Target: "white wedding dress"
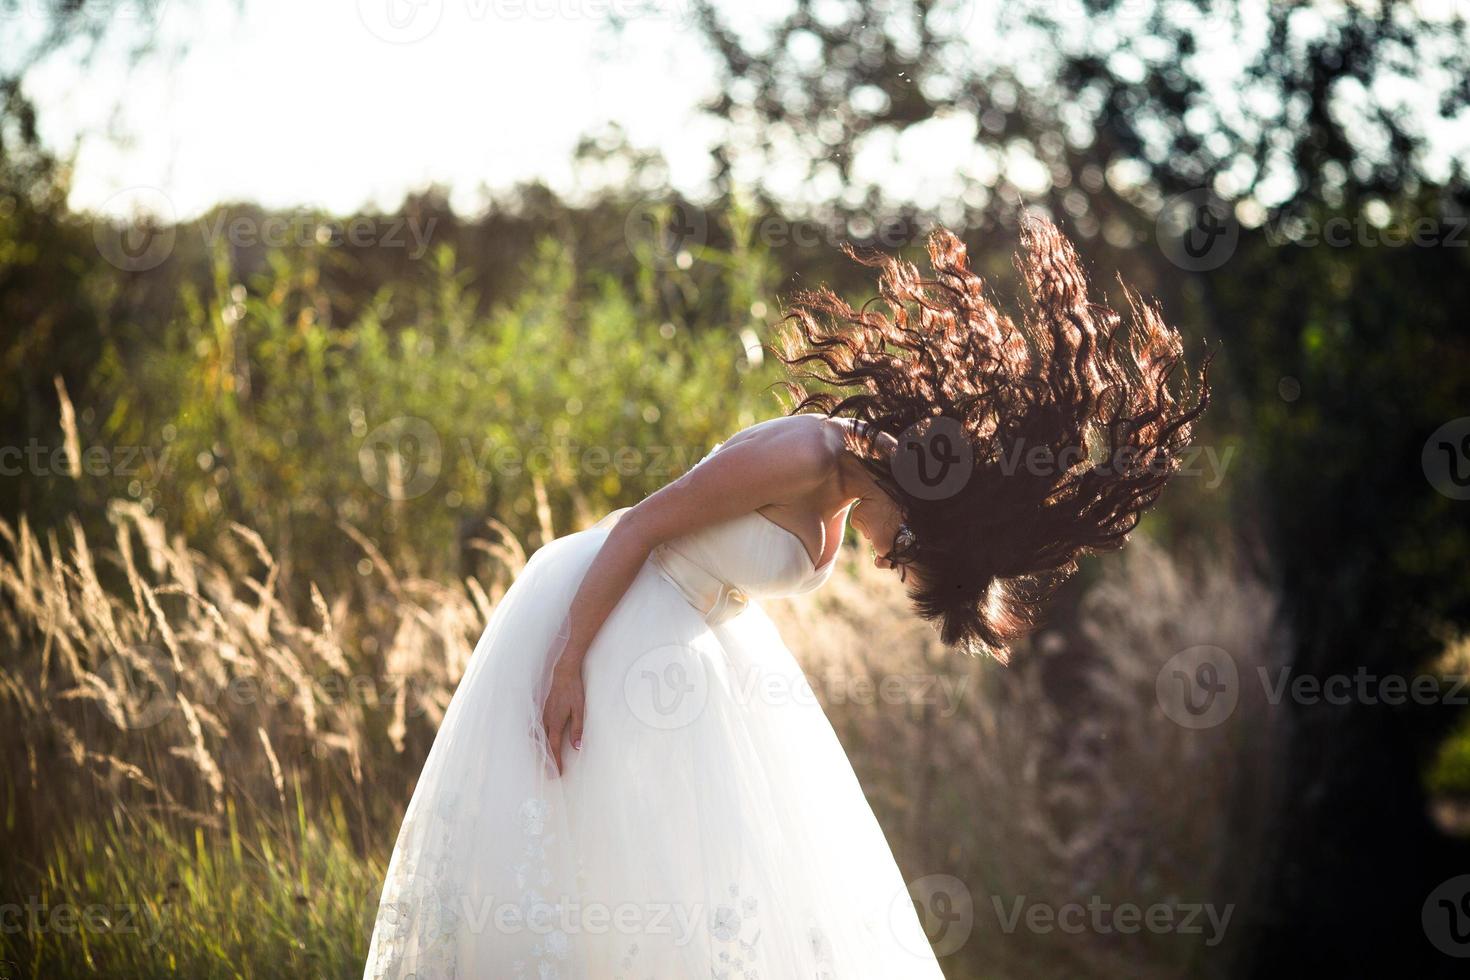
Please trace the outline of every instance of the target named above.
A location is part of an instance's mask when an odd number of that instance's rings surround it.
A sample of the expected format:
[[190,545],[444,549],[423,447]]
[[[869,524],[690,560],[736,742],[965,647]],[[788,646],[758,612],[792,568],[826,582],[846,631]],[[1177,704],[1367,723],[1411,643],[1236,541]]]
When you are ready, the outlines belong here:
[[453,698],[402,823],[383,890],[364,977],[427,980],[764,978],[910,980],[942,977],[894,859],[843,750],[797,664],[757,601],[812,591],[830,577],[833,561],[816,568],[799,538],[756,512],[659,546],[605,623],[585,657],[585,735],[580,752],[565,748],[566,772],[557,777],[539,720],[556,636],[579,584],[617,516],[540,548],[496,608]]

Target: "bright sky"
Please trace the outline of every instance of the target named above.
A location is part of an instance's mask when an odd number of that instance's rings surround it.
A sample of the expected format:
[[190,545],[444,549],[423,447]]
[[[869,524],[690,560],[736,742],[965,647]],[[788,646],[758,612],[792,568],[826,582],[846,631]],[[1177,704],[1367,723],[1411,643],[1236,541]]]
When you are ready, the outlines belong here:
[[[149,58],[130,69],[116,44],[80,75],[74,58],[57,56],[26,77],[27,90],[40,106],[43,137],[54,148],[76,148],[72,207],[127,215],[139,207],[187,219],[222,201],[251,200],[272,208],[305,207],[347,214],[365,206],[394,208],[408,192],[435,182],[448,186],[456,209],[470,214],[483,205],[488,193],[537,177],[563,193],[576,191],[571,155],[579,138],[617,122],[635,147],[662,152],[674,186],[696,197],[707,188],[716,125],[696,108],[715,88],[714,62],[691,23],[690,0],[243,0],[151,0],[160,12],[148,14],[149,0],[94,0],[129,29],[155,32],[165,52],[180,38],[181,61]],[[994,175],[995,155],[974,142],[974,120],[956,115],[914,127],[900,143],[880,139],[859,159],[858,174],[877,179],[896,197],[936,208],[965,193],[964,175]],[[744,175],[791,199],[834,197],[843,189],[812,183],[796,161]],[[722,5],[727,22],[750,39],[791,9],[791,0],[733,0]],[[979,11],[993,12],[999,0],[952,0],[947,22],[981,34]],[[0,31],[37,29],[43,0],[20,0],[21,20],[0,21]],[[628,25],[617,33],[608,24],[610,12],[623,15]]]
[[[635,147],[662,151],[675,186],[697,197],[706,186],[716,125],[696,110],[714,85],[713,61],[690,23],[689,0],[244,0],[242,11],[233,0],[152,0],[159,13],[147,15],[148,0],[93,0],[131,29],[154,31],[168,51],[172,39],[189,39],[179,63],[150,58],[130,70],[114,49],[80,75],[73,59],[58,56],[26,78],[27,89],[39,104],[44,138],[56,149],[77,148],[72,206],[128,214],[139,200],[163,200],[177,218],[190,218],[220,201],[252,200],[273,208],[308,207],[349,214],[364,206],[394,208],[406,193],[436,182],[448,186],[457,210],[472,214],[492,191],[538,177],[561,192],[576,192],[570,158],[578,138],[616,121]],[[930,207],[951,203],[965,191],[963,174],[985,181],[998,167],[995,148],[975,143],[973,119],[958,115],[915,126],[898,142],[878,134],[858,156],[858,174],[879,181],[892,195]],[[749,36],[790,8],[790,0],[729,0],[725,16]],[[986,26],[1003,0],[954,0],[957,16],[980,51],[996,57]],[[750,175],[783,196],[835,197],[843,188],[813,185],[799,170],[781,174],[777,168]],[[20,13],[0,13],[0,34],[33,32],[42,0],[18,0]],[[1204,66],[1239,64],[1239,52],[1201,52]],[[607,24],[609,11],[625,14],[629,26],[617,34]],[[1020,58],[1020,70],[1038,71],[1041,58]],[[1458,129],[1454,145],[1467,146],[1466,133]]]
[[[623,125],[635,146],[661,149],[677,186],[695,188],[706,178],[711,125],[700,121],[694,106],[713,87],[709,58],[683,18],[682,0],[651,0],[619,37],[605,23],[605,11],[636,8],[632,0],[251,0],[238,15],[229,3],[209,0],[202,9],[174,0],[153,26],[162,38],[190,37],[181,64],[148,63],[129,70],[111,55],[79,79],[69,59],[60,58],[28,78],[28,89],[40,104],[45,140],[57,147],[73,146],[78,134],[113,130],[131,136],[129,145],[89,135],[79,143],[72,204],[81,208],[106,207],[109,198],[132,185],[162,188],[183,218],[224,199],[251,199],[274,207],[316,206],[347,213],[366,203],[395,207],[406,191],[437,181],[452,187],[456,207],[476,208],[481,185],[498,188],[538,176],[562,190],[571,187],[571,154],[579,136],[615,120]],[[120,0],[120,12],[139,18],[136,0]]]

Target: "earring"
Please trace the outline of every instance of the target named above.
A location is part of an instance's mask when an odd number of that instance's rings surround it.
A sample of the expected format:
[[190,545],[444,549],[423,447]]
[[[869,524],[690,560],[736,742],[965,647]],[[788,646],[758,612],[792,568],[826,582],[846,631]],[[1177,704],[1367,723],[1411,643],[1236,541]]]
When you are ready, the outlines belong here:
[[906,552],[913,548],[916,543],[916,536],[910,526],[905,522],[900,524],[894,539],[895,550],[901,553]]

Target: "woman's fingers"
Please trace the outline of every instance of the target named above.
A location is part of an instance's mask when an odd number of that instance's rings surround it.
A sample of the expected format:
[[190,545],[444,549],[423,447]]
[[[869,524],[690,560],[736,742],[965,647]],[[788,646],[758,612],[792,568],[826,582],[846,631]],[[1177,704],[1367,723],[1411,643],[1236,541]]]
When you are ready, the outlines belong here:
[[548,743],[559,775],[563,772],[563,736],[569,736],[573,750],[580,750],[583,730],[584,696],[579,688],[568,691],[552,690],[543,712],[543,725]]
[[548,704],[545,720],[546,736],[558,773],[562,771],[561,746],[563,733],[565,728],[567,715],[564,709]]

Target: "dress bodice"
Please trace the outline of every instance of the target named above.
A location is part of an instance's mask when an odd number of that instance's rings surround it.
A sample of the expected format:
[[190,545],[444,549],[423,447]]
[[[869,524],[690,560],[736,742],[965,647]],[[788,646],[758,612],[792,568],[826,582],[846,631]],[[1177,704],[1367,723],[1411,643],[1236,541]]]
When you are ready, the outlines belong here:
[[[662,576],[678,589],[704,616],[709,625],[717,625],[737,615],[751,599],[777,598],[806,593],[819,587],[830,576],[838,552],[817,567],[802,542],[794,533],[754,510],[730,520],[708,526],[658,546],[650,558]],[[714,455],[723,444],[718,444],[704,459]]]

